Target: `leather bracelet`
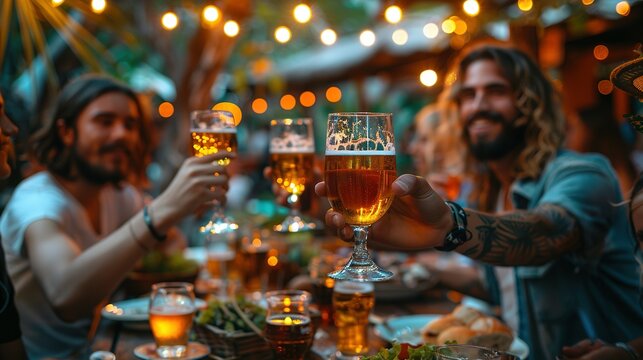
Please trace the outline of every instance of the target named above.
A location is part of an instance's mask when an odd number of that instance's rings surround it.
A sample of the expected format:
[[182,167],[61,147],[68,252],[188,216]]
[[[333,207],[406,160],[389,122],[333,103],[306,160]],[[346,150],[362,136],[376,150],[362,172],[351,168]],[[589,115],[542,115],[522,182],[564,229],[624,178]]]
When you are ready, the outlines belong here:
[[451,211],[454,221],[455,226],[445,237],[443,245],[435,248],[441,251],[452,251],[470,239],[470,234],[467,229],[468,222],[466,213],[460,205],[454,202],[448,201],[444,201]]
[[628,344],[623,342],[617,342],[613,345],[616,347],[624,350],[628,355],[631,360],[640,360],[640,358],[636,351]]
[[143,207],[143,218],[146,225],[148,229],[152,235],[158,242],[162,242],[166,240],[167,236],[167,234],[161,234],[154,226],[152,222],[152,220],[149,213],[148,206]]

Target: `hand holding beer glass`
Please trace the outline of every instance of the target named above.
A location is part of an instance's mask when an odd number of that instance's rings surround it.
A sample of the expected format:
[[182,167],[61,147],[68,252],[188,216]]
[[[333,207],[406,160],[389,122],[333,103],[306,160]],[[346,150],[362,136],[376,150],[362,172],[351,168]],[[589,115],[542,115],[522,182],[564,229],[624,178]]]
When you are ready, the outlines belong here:
[[[237,145],[236,128],[233,115],[230,112],[218,110],[198,110],[191,113],[191,133],[192,151],[193,155],[199,157],[221,151],[236,153],[237,149]],[[214,205],[214,213],[210,221],[206,225],[201,228],[202,232],[209,232],[218,234],[230,232],[235,230],[239,227],[232,220],[225,216],[223,206],[217,202]],[[222,166],[226,166],[230,164],[231,158],[218,159],[218,164]],[[215,172],[214,176],[219,175]]]
[[188,338],[195,312],[195,297],[192,284],[181,282],[170,282],[166,283],[158,283],[153,285],[149,308],[149,322],[157,347],[156,352],[162,358],[174,358],[181,357],[187,354]]
[[333,304],[335,325],[337,328],[337,334],[338,338],[337,347],[338,351],[336,355],[337,359],[358,359],[360,355],[365,355],[368,351],[368,333],[369,315],[374,305],[374,288],[373,283],[345,281],[337,281],[333,293]]
[[376,113],[359,112],[355,113],[329,113],[325,159],[325,181],[327,188],[329,201],[334,210],[342,214],[354,232],[354,245],[352,257],[343,269],[332,273],[328,276],[337,280],[370,281],[386,281],[394,275],[373,262],[367,250],[367,238],[370,226],[384,215],[393,201],[391,186],[396,177],[396,167],[392,115],[388,113]]
[[266,293],[266,298],[268,305],[266,320],[265,337],[272,349],[276,359],[287,360],[303,360],[306,353],[312,344],[313,335],[313,329],[309,311],[311,296],[309,292],[298,290],[279,290]]
[[314,141],[312,119],[308,118],[286,119],[272,120],[270,130],[270,154],[273,182],[289,194],[287,200],[289,207],[289,214],[282,222],[274,227],[275,232],[296,232],[312,230],[316,227],[315,223],[302,216],[299,211],[300,198],[305,189],[306,183],[310,181],[314,162]]

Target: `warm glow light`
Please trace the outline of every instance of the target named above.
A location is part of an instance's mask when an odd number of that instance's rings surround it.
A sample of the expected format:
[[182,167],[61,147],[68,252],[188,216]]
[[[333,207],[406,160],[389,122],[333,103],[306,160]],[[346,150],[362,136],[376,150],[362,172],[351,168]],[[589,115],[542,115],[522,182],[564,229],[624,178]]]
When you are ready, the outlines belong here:
[[172,116],[174,113],[174,107],[171,103],[166,101],[161,103],[158,108],[159,115],[164,118],[168,118]]
[[434,70],[428,69],[430,70],[424,70],[420,75],[420,82],[424,85],[428,87],[430,87],[436,84],[438,79],[437,74]]
[[423,33],[427,38],[431,39],[436,38],[439,32],[439,29],[437,25],[433,23],[427,23],[423,28]]
[[301,93],[299,99],[300,102],[302,106],[306,107],[310,107],[314,105],[316,101],[316,97],[313,92],[309,91],[304,91],[306,92]]
[[228,20],[224,25],[223,29],[225,34],[230,37],[234,37],[238,35],[240,30],[239,26],[237,22],[233,20]]
[[293,15],[296,21],[300,23],[306,23],[310,20],[312,16],[312,12],[310,7],[308,5],[304,4],[300,4],[295,7],[293,11]]
[[524,12],[527,12],[531,10],[533,6],[533,4],[532,0],[518,0],[517,4],[519,9]]
[[217,104],[212,107],[213,110],[219,110],[226,111],[230,112],[233,116],[235,124],[235,126],[238,126],[241,121],[242,117],[242,113],[240,107],[233,103],[229,102],[222,102]]
[[608,80],[601,80],[598,84],[598,90],[601,94],[606,95],[610,94],[612,92],[613,88],[613,84]]
[[203,9],[202,16],[204,21],[208,23],[214,23],[218,20],[219,20],[221,16],[221,12],[220,11],[216,6],[212,5],[208,5]]
[[162,17],[161,22],[163,27],[167,30],[171,30],[175,29],[178,25],[179,24],[179,20],[177,16],[174,12],[168,11]]
[[336,42],[337,38],[336,32],[333,30],[328,28],[322,31],[320,37],[322,43],[328,46],[332,45]]
[[326,91],[326,99],[330,102],[334,103],[340,101],[342,96],[342,94],[341,90],[337,87],[333,86],[334,87],[329,87]]
[[92,0],[91,3],[91,7],[93,12],[97,14],[103,13],[106,7],[106,0]]
[[462,6],[465,13],[470,16],[475,16],[479,14],[480,8],[479,3],[475,0],[465,0]]
[[267,259],[267,263],[268,265],[273,267],[277,265],[278,263],[278,257],[274,256],[271,256]]
[[280,99],[280,103],[281,107],[285,110],[291,110],[295,107],[296,103],[296,100],[294,96],[289,94],[286,94]]
[[391,6],[389,6],[385,11],[385,18],[389,23],[394,24],[395,24],[401,21],[402,17],[402,11],[400,7],[395,5]]
[[392,39],[394,43],[401,46],[402,45],[406,44],[408,40],[408,33],[403,29],[398,29],[394,31],[392,35]]
[[364,46],[368,47],[372,46],[375,42],[376,41],[376,37],[372,30],[364,30],[360,35],[360,43]]
[[454,32],[456,28],[456,24],[454,20],[450,19],[447,19],[443,21],[442,25],[442,29],[444,33],[450,34]]
[[262,114],[266,112],[268,107],[268,104],[266,100],[262,98],[258,98],[253,101],[251,106],[253,111],[258,114]]
[[291,38],[291,32],[289,28],[285,26],[281,26],[277,27],[274,33],[274,36],[277,41],[281,43],[285,43],[289,41]]
[[455,23],[455,28],[454,32],[458,35],[462,35],[466,33],[467,29],[467,25],[466,22],[458,17],[454,16],[453,19],[453,20]]
[[59,6],[60,5],[65,1],[63,0],[51,0],[51,4],[55,7]]
[[588,5],[586,6],[593,4],[594,2],[594,0],[582,0],[583,5]]
[[604,45],[599,45],[595,46],[593,51],[594,57],[598,60],[604,60],[608,57],[609,53],[609,49]]
[[254,238],[253,238],[251,243],[253,247],[260,247],[262,244],[262,242],[260,238],[256,237]]
[[630,4],[626,1],[622,1],[616,4],[616,6],[615,11],[616,9],[617,14],[624,16],[628,16],[630,12]]

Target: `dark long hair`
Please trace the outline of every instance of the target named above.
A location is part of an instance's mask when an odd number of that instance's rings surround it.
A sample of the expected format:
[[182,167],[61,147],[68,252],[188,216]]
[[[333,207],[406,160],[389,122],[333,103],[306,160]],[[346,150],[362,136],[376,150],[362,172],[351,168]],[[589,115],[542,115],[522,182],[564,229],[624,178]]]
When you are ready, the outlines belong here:
[[[133,100],[140,116],[144,116],[144,111],[137,95],[130,87],[110,77],[93,74],[88,74],[77,78],[69,83],[61,90],[52,113],[45,121],[43,127],[34,134],[30,140],[30,149],[33,157],[51,172],[64,178],[74,179],[73,159],[73,149],[64,145],[60,136],[57,123],[60,118],[66,127],[76,129],[78,116],[91,102],[102,95],[113,92],[124,94]],[[139,123],[139,136],[144,144],[146,135]]]

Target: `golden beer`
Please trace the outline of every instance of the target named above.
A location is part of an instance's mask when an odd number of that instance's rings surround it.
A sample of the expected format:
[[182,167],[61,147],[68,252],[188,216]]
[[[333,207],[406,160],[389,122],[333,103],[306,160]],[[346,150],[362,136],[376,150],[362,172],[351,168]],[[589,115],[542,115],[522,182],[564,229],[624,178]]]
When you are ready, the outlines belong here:
[[353,356],[366,354],[368,351],[368,317],[370,312],[374,305],[374,287],[372,283],[363,283],[343,281],[341,282],[336,282],[333,294],[333,304],[335,325],[338,331],[338,338],[337,349],[344,355]]
[[164,347],[187,346],[188,342],[188,337],[192,324],[194,313],[194,307],[174,306],[160,306],[150,308],[149,322],[155,341],[158,347]]
[[236,255],[233,250],[225,250],[223,251],[208,251],[207,257],[207,261],[206,266],[211,278],[227,278],[229,269],[231,269]]
[[296,195],[300,195],[304,192],[306,184],[312,173],[314,160],[314,152],[306,153],[285,152],[281,153],[271,153],[271,167],[273,171],[273,182],[289,193]]
[[272,349],[276,359],[293,360],[303,360],[305,354],[312,343],[313,335],[312,325],[309,317],[297,314],[279,314],[266,318],[265,337]]
[[[218,130],[205,130],[193,131],[191,132],[192,146],[192,151],[193,155],[199,157],[219,152],[220,151],[227,151],[235,154],[237,150],[237,144],[236,129],[220,129]],[[226,158],[218,161],[220,165],[227,165],[230,163],[230,159]]]
[[369,225],[380,219],[391,205],[393,198],[391,186],[396,177],[395,153],[379,151],[368,152],[364,151],[336,151],[331,154],[327,153],[325,157],[325,180],[327,188],[329,201],[334,210],[343,214],[348,224],[353,225]]

